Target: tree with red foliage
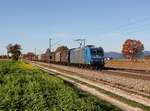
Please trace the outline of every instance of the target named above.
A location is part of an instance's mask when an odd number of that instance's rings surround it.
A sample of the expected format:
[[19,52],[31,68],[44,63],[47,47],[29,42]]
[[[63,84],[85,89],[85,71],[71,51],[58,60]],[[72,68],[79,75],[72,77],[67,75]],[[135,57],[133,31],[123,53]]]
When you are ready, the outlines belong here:
[[136,60],[138,57],[139,56],[141,55],[144,49],[144,45],[142,44],[140,40],[135,40],[129,39],[125,41],[123,45],[122,51],[122,55],[126,58],[132,60]]

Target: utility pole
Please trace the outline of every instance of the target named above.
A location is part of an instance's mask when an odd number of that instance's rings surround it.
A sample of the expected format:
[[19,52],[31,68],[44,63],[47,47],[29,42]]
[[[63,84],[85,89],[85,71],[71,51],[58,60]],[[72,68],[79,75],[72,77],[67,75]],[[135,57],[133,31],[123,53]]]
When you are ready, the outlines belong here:
[[36,54],[36,47],[35,49],[35,56]]
[[51,53],[51,43],[52,39],[50,37],[49,40],[49,47]]
[[85,39],[83,39],[84,45],[85,48]]

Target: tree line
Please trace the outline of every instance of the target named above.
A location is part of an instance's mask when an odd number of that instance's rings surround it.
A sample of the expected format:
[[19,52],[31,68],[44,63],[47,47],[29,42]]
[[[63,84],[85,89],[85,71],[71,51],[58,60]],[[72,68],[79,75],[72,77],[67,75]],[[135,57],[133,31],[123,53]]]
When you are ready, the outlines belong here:
[[[122,48],[122,54],[124,57],[124,58],[132,60],[137,60],[137,58],[141,55],[142,55],[144,48],[144,47],[143,43],[139,40],[136,40],[128,39],[123,43]],[[7,53],[9,57],[11,57],[12,60],[18,61],[21,55],[25,58],[27,58],[31,60],[35,59],[35,58],[37,59],[38,58],[37,55],[36,56],[33,52],[29,52],[26,54],[22,55],[21,51],[22,49],[21,45],[16,43],[17,44],[11,44],[7,45]],[[61,46],[57,48],[55,52],[63,51],[64,50],[68,50],[67,46]],[[150,54],[149,56],[145,56],[144,58],[146,59],[150,59]],[[49,54],[45,53],[49,56],[51,55]],[[51,53],[52,52],[46,51],[47,52]]]

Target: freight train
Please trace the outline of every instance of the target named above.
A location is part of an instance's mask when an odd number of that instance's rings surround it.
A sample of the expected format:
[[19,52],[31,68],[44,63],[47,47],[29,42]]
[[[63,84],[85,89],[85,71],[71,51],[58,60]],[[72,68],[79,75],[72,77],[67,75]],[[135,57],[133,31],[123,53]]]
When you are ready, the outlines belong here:
[[68,65],[72,65],[82,67],[88,67],[86,68],[90,67],[103,68],[105,63],[104,60],[104,51],[102,47],[95,47],[91,45],[87,45],[89,46],[86,46],[82,48],[74,48],[67,50],[66,50],[59,52],[61,51],[51,53],[50,62],[52,63],[61,64]]

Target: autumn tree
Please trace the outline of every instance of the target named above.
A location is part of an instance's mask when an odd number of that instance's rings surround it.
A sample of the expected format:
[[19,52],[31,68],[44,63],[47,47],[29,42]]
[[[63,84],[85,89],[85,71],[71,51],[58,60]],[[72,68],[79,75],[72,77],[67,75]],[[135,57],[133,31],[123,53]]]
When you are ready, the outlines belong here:
[[61,52],[65,50],[68,50],[68,47],[66,46],[61,46],[57,48],[55,52]]
[[21,54],[21,45],[17,44],[12,45],[14,44],[9,44],[7,47],[7,53],[10,54],[11,54],[11,56],[12,60],[16,60],[16,62],[19,58]]
[[138,57],[139,56],[141,55],[144,49],[144,45],[142,44],[140,40],[135,40],[129,39],[125,41],[122,48],[122,55],[126,58],[132,60],[136,60]]

